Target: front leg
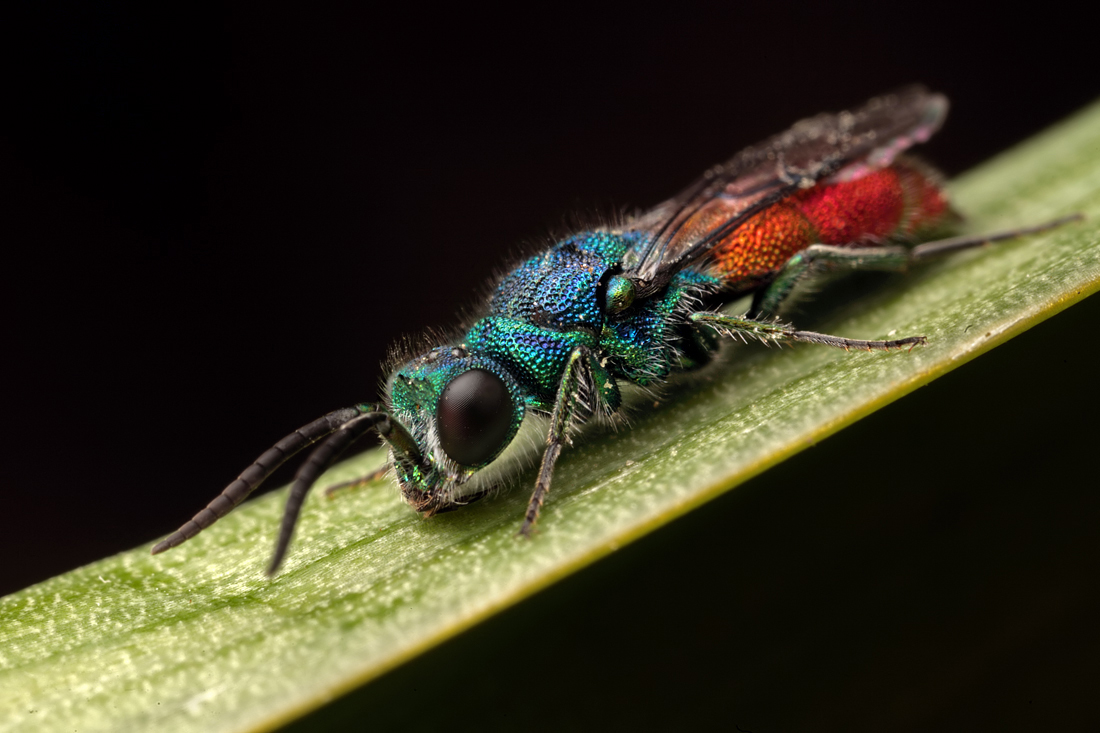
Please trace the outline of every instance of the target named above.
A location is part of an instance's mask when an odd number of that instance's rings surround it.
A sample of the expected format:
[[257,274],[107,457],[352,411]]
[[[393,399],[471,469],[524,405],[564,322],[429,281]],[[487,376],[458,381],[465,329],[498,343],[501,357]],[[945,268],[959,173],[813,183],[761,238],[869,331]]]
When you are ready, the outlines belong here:
[[331,499],[339,492],[363,487],[369,484],[384,478],[392,466],[388,463],[360,477],[331,485],[325,488],[324,493],[325,497]]
[[618,405],[618,390],[613,381],[588,347],[580,346],[571,352],[561,381],[553,410],[543,458],[535,488],[528,505],[524,520],[518,534],[527,537],[531,535],[542,505],[548,493],[555,464],[567,439],[567,432],[578,416],[578,412],[585,407],[582,393],[587,390],[593,400],[599,400],[605,404]]
[[426,519],[436,515],[454,511],[487,497],[493,492],[493,486],[475,492],[457,497],[446,498],[441,496],[430,496],[414,488],[415,494],[408,491],[404,492],[405,499]]

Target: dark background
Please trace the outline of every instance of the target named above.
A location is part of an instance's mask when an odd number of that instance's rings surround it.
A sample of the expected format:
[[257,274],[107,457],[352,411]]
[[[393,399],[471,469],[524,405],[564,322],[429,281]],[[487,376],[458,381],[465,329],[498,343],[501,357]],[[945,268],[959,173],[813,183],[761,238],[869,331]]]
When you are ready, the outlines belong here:
[[[988,16],[954,3],[724,6],[651,12],[431,10],[233,4],[221,9],[103,3],[26,3],[7,24],[5,112],[0,120],[0,193],[5,373],[0,595],[174,530],[276,439],[328,410],[375,397],[388,347],[401,335],[453,323],[496,266],[578,213],[654,204],[721,159],[811,113],[842,108],[904,83],[920,81],[951,96],[948,126],[922,152],[952,175],[1063,118],[1100,95],[1093,30],[1066,7],[1049,4]],[[821,727],[852,728],[867,720],[941,723],[991,712],[1037,723],[1076,713],[1074,680],[1095,682],[1096,635],[1084,620],[1096,610],[1097,508],[1083,487],[1094,448],[1096,395],[1066,392],[1094,384],[1095,347],[1086,336],[1100,309],[1087,303],[801,456],[663,531],[393,675],[376,688],[414,700],[431,682],[435,663],[469,670],[484,697],[456,694],[455,709],[501,704],[519,718],[564,694],[617,722],[659,704],[669,720],[734,721],[757,732],[811,720]],[[834,477],[835,463],[934,467],[868,483]],[[519,646],[531,624],[539,624],[553,643]],[[786,719],[778,711],[794,699],[813,713]],[[740,718],[725,696],[758,703]],[[884,706],[876,719],[862,717],[871,698]],[[1040,610],[1019,613],[1017,603],[1037,597]],[[543,669],[580,678],[548,683]],[[982,600],[954,608],[972,589]],[[532,697],[516,668],[532,673]]]

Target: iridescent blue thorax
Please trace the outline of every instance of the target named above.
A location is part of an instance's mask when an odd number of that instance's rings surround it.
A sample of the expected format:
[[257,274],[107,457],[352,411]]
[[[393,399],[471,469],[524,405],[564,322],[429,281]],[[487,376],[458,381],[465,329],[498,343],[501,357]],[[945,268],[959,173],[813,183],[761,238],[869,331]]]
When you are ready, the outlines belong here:
[[581,346],[590,357],[588,367],[603,411],[612,412],[620,407],[619,381],[624,380],[643,385],[662,378],[681,365],[682,315],[697,296],[714,288],[717,281],[693,270],[678,273],[662,293],[626,307],[620,312],[608,312],[608,282],[621,271],[624,257],[646,243],[641,233],[586,232],[562,241],[526,261],[501,280],[488,304],[487,315],[477,321],[457,343],[440,346],[402,366],[391,378],[387,390],[391,413],[406,427],[427,455],[430,470],[422,475],[401,475],[402,483],[435,488],[461,485],[481,467],[495,460],[500,451],[475,465],[458,464],[440,449],[436,421],[445,388],[459,375],[470,370],[485,370],[500,378],[514,402],[513,420],[502,450],[514,436],[527,410],[551,412],[570,356]]
[[696,294],[709,289],[716,281],[700,273],[686,271],[675,277],[663,295],[647,300],[623,312],[611,315],[605,313],[605,293],[609,276],[619,272],[625,255],[646,243],[640,233],[587,232],[562,241],[543,254],[529,259],[502,280],[490,301],[488,315],[473,325],[463,343],[474,352],[490,355],[506,366],[524,388],[529,407],[547,412],[553,404],[566,360],[574,349],[584,345],[600,356],[596,376],[607,407],[614,409],[620,405],[616,377],[642,384],[666,376],[675,364],[675,310]]

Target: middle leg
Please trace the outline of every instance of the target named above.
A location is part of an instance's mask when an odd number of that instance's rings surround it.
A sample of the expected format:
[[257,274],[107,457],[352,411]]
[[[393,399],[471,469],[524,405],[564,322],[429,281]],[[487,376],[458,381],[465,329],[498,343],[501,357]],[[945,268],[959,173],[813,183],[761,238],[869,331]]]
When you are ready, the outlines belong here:
[[886,350],[926,344],[926,336],[917,336],[894,340],[883,340],[879,341],[850,339],[809,331],[798,330],[790,326],[774,322],[752,319],[742,316],[732,316],[720,313],[698,312],[691,315],[688,319],[694,324],[710,326],[729,336],[739,336],[744,340],[751,338],[766,343],[802,342],[821,344],[845,349],[876,350]]

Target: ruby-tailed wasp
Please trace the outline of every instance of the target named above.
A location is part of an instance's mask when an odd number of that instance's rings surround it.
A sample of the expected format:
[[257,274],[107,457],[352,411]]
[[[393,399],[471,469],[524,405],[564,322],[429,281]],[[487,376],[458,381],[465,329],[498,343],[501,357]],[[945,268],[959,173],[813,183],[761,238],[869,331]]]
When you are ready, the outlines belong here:
[[[723,335],[769,342],[807,342],[849,349],[883,350],[921,345],[924,336],[870,342],[800,330],[775,318],[802,282],[826,271],[860,270],[896,271],[959,250],[1056,226],[1076,216],[1025,229],[977,236],[941,238],[958,220],[933,169],[903,154],[913,144],[925,141],[942,125],[948,106],[946,98],[916,85],[872,100],[855,110],[811,117],[718,165],[678,195],[622,223],[572,234],[524,262],[501,280],[479,316],[454,338],[398,362],[379,401],[336,410],[278,441],[190,521],[152,549],[154,554],[183,543],[232,510],[288,458],[322,440],[299,470],[290,491],[270,573],[276,572],[287,550],[305,496],[321,474],[355,441],[373,429],[388,443],[391,466],[405,499],[425,516],[456,509],[485,496],[496,485],[503,455],[529,414],[549,416],[541,466],[519,533],[529,536],[549,490],[554,467],[571,428],[592,415],[615,415],[622,407],[621,385],[657,385],[673,372],[697,368],[712,358]],[[751,294],[750,312],[736,317],[720,312],[719,307]]]

